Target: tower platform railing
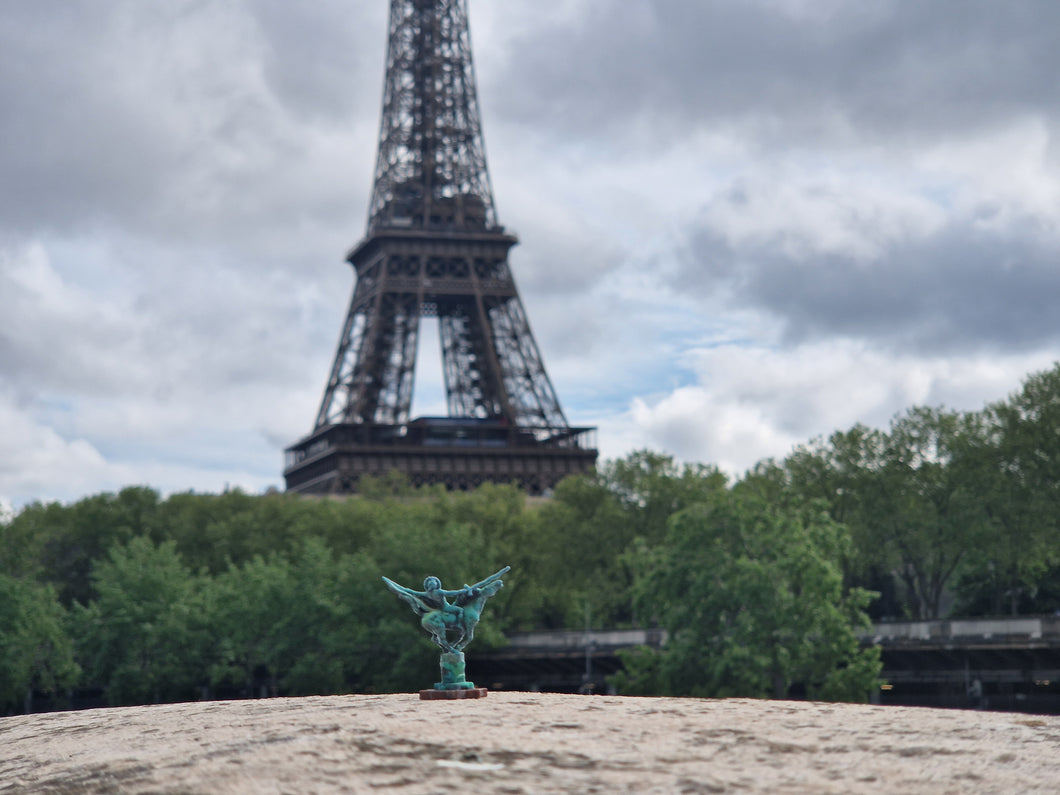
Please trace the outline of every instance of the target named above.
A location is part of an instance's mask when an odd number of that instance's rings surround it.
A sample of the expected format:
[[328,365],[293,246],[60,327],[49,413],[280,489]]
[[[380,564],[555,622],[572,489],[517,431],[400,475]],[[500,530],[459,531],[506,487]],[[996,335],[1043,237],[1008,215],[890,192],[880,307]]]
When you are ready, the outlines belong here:
[[487,482],[519,482],[532,495],[548,494],[564,477],[591,469],[597,456],[595,427],[511,427],[499,421],[447,418],[420,418],[401,425],[369,424],[334,424],[323,427],[285,451],[285,478],[291,491],[320,494],[356,493],[361,476],[381,476],[394,469],[405,473],[414,486],[441,483],[448,488],[468,490]]

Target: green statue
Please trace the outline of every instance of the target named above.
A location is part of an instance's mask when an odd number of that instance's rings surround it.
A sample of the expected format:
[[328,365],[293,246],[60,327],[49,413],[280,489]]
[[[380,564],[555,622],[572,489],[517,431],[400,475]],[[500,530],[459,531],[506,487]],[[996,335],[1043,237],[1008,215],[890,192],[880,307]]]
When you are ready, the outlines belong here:
[[428,576],[424,581],[424,591],[414,591],[396,583],[386,577],[382,578],[389,589],[409,605],[421,619],[421,625],[431,636],[433,641],[442,649],[441,662],[442,681],[434,686],[436,691],[448,691],[455,695],[460,691],[481,691],[480,695],[485,695],[485,690],[464,679],[465,668],[463,650],[472,639],[486,600],[496,594],[504,585],[500,578],[511,569],[507,567],[474,585],[466,585],[460,590],[444,590],[438,577]]

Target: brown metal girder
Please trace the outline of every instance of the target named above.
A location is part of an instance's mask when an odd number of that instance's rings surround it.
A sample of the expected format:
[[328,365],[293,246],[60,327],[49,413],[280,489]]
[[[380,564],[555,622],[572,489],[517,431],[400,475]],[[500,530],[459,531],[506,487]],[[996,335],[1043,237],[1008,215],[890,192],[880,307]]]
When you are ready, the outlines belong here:
[[[471,297],[475,289],[479,295],[501,298],[515,298],[519,295],[513,285],[489,285],[479,288],[471,288],[468,283],[461,284],[451,281],[431,279],[429,285],[424,285],[423,293],[426,297],[433,294]],[[376,286],[366,289],[362,300],[354,305],[354,311],[380,293],[389,294],[413,294],[419,292],[423,280],[389,277],[385,287]]]

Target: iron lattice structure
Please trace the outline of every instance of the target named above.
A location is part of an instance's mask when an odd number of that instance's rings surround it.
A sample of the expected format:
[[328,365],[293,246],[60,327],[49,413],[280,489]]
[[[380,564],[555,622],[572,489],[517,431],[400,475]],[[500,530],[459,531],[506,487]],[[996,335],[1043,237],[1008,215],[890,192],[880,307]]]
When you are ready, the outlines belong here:
[[[366,236],[346,257],[356,271],[356,286],[312,434],[288,449],[285,476],[289,490],[317,493],[353,492],[362,474],[380,475],[393,468],[406,472],[414,483],[440,482],[451,488],[469,488],[486,481],[518,481],[531,493],[548,490],[563,476],[592,467],[596,457],[592,428],[570,428],[545,369],[508,264],[508,253],[518,240],[499,225],[486,160],[477,97],[465,0],[391,0],[387,62],[378,152]],[[448,414],[447,418],[410,418],[420,317],[437,316]]]

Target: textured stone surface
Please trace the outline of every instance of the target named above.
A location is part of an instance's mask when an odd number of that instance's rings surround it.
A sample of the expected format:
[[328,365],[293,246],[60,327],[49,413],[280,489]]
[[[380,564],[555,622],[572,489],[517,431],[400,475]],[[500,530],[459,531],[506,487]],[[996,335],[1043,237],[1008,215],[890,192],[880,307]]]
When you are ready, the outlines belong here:
[[1060,718],[998,713],[768,701],[655,699],[492,692],[487,700],[421,701],[417,695],[362,696],[199,703],[0,718],[0,793],[326,793],[383,791],[393,793],[497,792],[502,793],[599,792],[715,793],[1001,793],[1056,792],[1060,778]]

